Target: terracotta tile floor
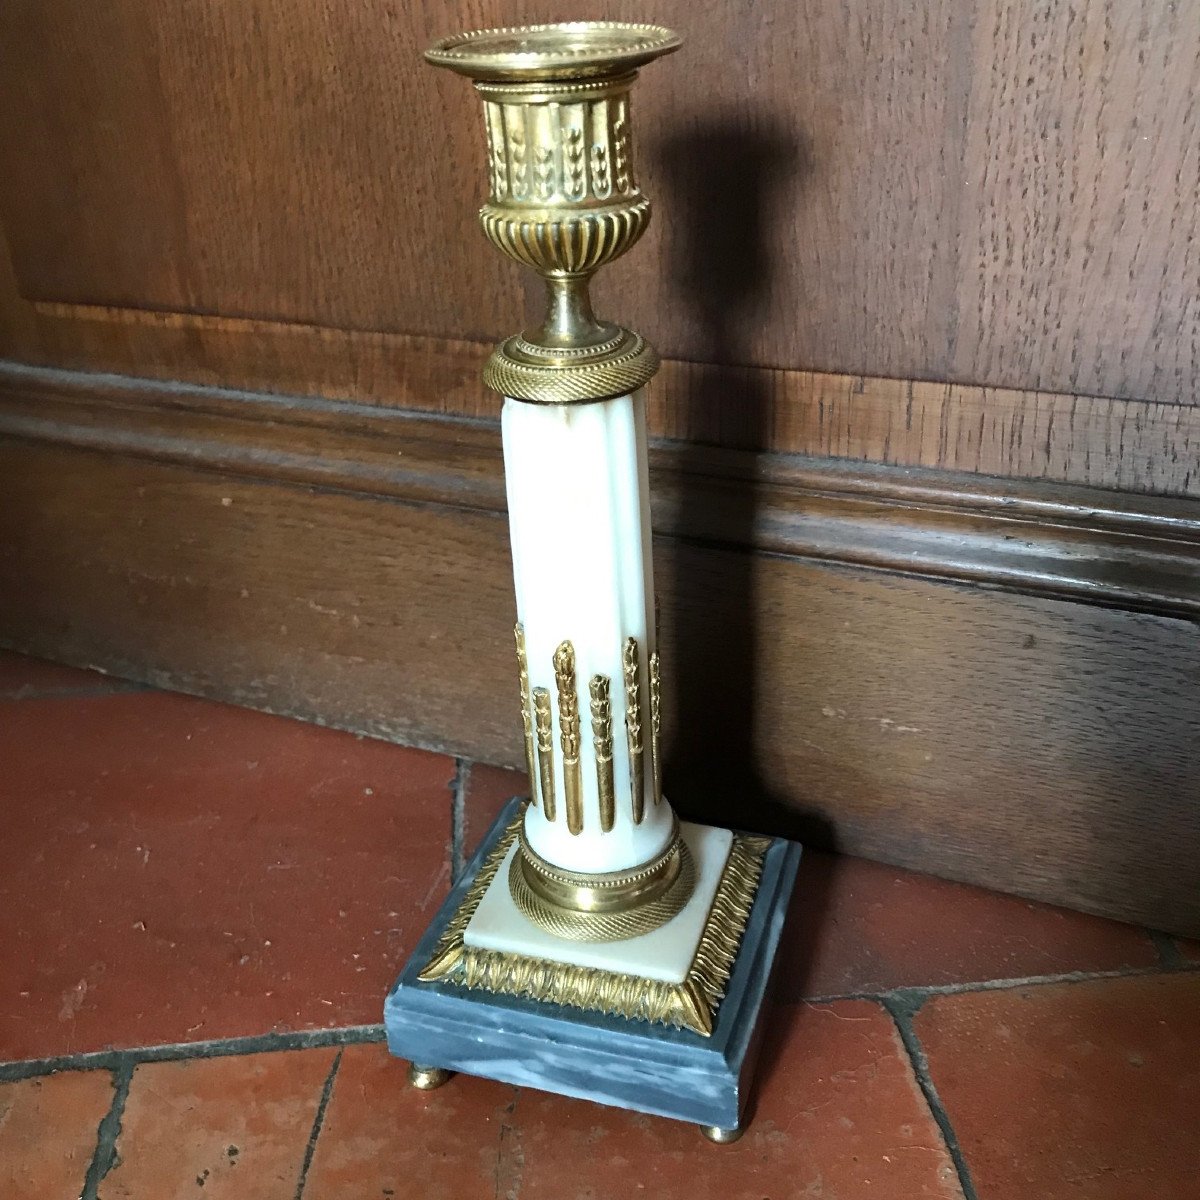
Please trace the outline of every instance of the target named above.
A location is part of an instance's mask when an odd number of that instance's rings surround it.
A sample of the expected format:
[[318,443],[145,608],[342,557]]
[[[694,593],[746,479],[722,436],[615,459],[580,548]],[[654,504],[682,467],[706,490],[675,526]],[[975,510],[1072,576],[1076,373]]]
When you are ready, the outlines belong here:
[[946,1197],[950,1200],[1200,1200],[1200,945],[858,860],[810,854],[803,865],[767,1037],[751,1129],[737,1145],[713,1147],[687,1126],[465,1077],[434,1093],[414,1092],[381,1045],[381,1000],[408,952],[501,802],[523,786],[517,773],[392,746],[0,653],[0,810],[6,855],[0,897],[0,1200],[170,1200],[176,1196],[301,1200],[440,1198],[770,1200]]

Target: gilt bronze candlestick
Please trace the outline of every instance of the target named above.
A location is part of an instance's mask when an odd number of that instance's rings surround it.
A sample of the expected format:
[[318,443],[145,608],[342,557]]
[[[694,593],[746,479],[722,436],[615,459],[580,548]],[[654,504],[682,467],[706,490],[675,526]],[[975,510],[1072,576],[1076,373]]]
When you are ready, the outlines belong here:
[[484,367],[484,382],[503,396],[501,419],[517,607],[515,675],[531,795],[503,812],[387,1000],[386,1020],[391,1050],[414,1061],[414,1083],[433,1087],[456,1069],[698,1122],[717,1140],[730,1140],[742,1126],[745,1079],[763,994],[800,851],[791,843],[679,822],[662,789],[663,674],[655,625],[644,389],[658,368],[658,355],[640,334],[594,316],[587,291],[591,275],[634,245],[650,220],[650,204],[635,180],[629,97],[639,67],[678,48],[681,39],[657,25],[592,22],[480,31],[437,42],[426,59],[471,78],[484,103],[489,191],[479,219],[493,246],[543,276],[548,305],[542,324],[503,340]]

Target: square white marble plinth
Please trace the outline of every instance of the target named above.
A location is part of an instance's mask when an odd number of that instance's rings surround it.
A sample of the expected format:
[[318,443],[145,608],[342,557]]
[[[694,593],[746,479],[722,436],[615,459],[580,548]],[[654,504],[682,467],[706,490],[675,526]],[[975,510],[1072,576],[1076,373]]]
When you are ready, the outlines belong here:
[[649,933],[616,942],[576,942],[563,939],[536,926],[517,909],[507,885],[511,860],[520,848],[514,842],[467,926],[464,937],[467,946],[642,977],[668,983],[682,983],[687,978],[734,839],[730,830],[681,822],[680,832],[694,859],[698,879],[691,899],[673,919]]

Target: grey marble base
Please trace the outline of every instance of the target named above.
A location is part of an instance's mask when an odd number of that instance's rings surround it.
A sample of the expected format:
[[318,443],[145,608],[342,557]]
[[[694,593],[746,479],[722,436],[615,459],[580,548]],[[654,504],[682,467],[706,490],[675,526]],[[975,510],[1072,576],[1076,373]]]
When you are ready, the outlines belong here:
[[385,1002],[384,1020],[390,1052],[409,1061],[722,1129],[734,1129],[743,1122],[764,997],[800,859],[801,846],[777,838],[766,851],[758,892],[711,1036],[673,1028],[465,988],[450,981],[420,982],[417,977],[432,955],[442,929],[455,912],[489,849],[513,820],[522,801],[514,797],[500,814],[422,939]]

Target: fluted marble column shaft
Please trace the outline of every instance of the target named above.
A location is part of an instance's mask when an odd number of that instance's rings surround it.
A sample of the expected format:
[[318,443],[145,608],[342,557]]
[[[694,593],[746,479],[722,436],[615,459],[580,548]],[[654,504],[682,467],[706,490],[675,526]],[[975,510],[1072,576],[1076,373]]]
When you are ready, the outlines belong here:
[[526,815],[526,835],[533,850],[548,862],[574,872],[625,871],[655,858],[670,842],[674,818],[660,792],[656,749],[659,709],[644,399],[641,393],[581,405],[547,405],[504,399],[502,427],[518,620],[518,647],[525,652],[519,692],[528,724],[527,748],[533,801]]

